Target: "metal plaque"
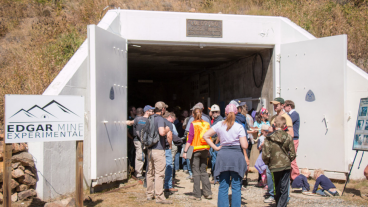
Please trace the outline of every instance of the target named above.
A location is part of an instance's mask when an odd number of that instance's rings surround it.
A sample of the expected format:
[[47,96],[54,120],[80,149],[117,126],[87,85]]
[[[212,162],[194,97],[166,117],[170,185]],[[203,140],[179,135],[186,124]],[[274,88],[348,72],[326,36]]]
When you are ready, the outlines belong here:
[[187,37],[205,37],[218,38],[222,38],[222,20],[203,20],[187,19]]

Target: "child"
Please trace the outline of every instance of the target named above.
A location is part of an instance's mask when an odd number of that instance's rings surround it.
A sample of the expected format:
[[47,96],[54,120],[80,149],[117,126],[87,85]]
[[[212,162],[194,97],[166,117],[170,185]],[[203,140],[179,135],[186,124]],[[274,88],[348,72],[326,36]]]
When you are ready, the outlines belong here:
[[263,150],[262,154],[262,158],[265,164],[268,165],[269,170],[273,173],[275,187],[276,189],[275,196],[276,206],[287,206],[288,198],[288,190],[290,183],[290,175],[291,163],[296,157],[293,139],[288,133],[282,130],[286,125],[286,119],[280,115],[275,118],[275,124],[276,128],[273,133],[268,134],[264,142]]
[[[264,144],[264,140],[266,137],[268,133],[268,130],[269,126],[267,125],[262,125],[261,130],[261,135],[258,139],[257,147],[260,152],[260,154],[258,158],[256,163],[260,165],[259,166],[255,166],[258,171],[259,171],[259,177],[258,181],[259,181],[256,187],[265,187],[265,190],[267,190],[267,184],[266,186],[267,180],[266,168],[267,170],[267,165],[264,165],[264,164],[262,160],[262,148]],[[262,166],[263,165],[265,166]]]
[[[314,177],[316,180],[316,182],[314,186],[313,193],[316,193],[322,196],[329,196],[327,197],[336,196],[340,196],[340,195],[336,188],[329,178],[328,178],[324,175],[324,171],[320,169],[318,169],[314,171]],[[323,188],[318,190],[319,184]]]
[[295,178],[292,184],[292,188],[302,188],[302,192],[305,192],[310,190],[310,186],[307,180],[308,179],[310,175],[310,171],[306,168],[304,168],[301,170],[301,174]]

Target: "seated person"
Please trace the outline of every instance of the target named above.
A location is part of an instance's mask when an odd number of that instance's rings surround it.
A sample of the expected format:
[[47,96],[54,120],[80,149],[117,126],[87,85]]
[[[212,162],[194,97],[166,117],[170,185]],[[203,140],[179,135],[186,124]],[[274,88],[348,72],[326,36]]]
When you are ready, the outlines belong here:
[[[314,171],[314,177],[316,180],[315,187],[314,185],[313,193],[316,193],[322,196],[329,196],[327,197],[336,196],[340,196],[340,195],[336,188],[329,178],[328,178],[324,175],[324,171],[320,169],[318,169]],[[319,184],[323,188],[318,190]]]
[[300,175],[296,177],[292,183],[292,188],[302,188],[302,192],[305,192],[310,190],[310,186],[307,179],[308,179],[310,175],[310,171],[306,168],[303,168]]

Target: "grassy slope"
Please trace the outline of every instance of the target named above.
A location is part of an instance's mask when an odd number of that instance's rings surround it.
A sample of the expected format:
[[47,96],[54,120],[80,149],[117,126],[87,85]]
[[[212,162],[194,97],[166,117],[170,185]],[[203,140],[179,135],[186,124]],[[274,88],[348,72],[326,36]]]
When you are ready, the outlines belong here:
[[180,0],[99,0],[0,0],[0,117],[0,126],[3,122],[4,94],[41,94],[47,87],[86,38],[86,24],[97,24],[107,10],[103,11],[105,7],[114,8],[142,10],[171,11],[214,13],[233,14],[270,15],[287,17],[317,37],[321,37],[342,34],[348,34],[348,59],[368,72],[368,4],[367,0],[297,0]]

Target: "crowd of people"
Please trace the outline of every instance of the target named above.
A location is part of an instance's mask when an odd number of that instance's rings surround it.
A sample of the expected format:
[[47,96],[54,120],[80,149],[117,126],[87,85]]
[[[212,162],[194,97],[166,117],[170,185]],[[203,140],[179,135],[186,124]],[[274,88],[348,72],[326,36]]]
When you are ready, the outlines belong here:
[[[257,112],[249,112],[246,103],[235,99],[226,106],[223,117],[219,106],[215,104],[209,108],[209,115],[205,114],[203,104],[199,102],[188,111],[176,106],[170,113],[168,109],[168,105],[161,101],[156,103],[154,107],[147,105],[143,108],[129,107],[128,134],[128,157],[136,178],[145,180],[147,200],[155,199],[157,203],[169,204],[173,202],[164,196],[164,192],[171,194],[178,191],[175,187],[175,173],[181,169],[188,174],[187,178],[193,182],[193,192],[187,198],[195,200],[212,199],[211,184],[218,184],[218,207],[229,207],[228,190],[232,187],[231,206],[241,206],[241,195],[248,185],[248,173],[252,148],[260,151],[255,166],[259,173],[257,188],[262,186],[266,191],[265,203],[275,202],[277,206],[286,206],[290,199],[290,188],[296,188],[307,194],[310,190],[308,179],[310,173],[308,169],[302,169],[300,173],[296,160],[296,155],[299,144],[299,137],[300,117],[296,111],[294,102],[279,97],[270,102],[276,114],[271,117],[268,110],[263,107]],[[316,182],[312,192],[324,196],[339,196],[339,192],[330,180],[324,175],[322,170],[315,170],[314,175]],[[212,168],[209,176],[207,171],[208,167]]]

